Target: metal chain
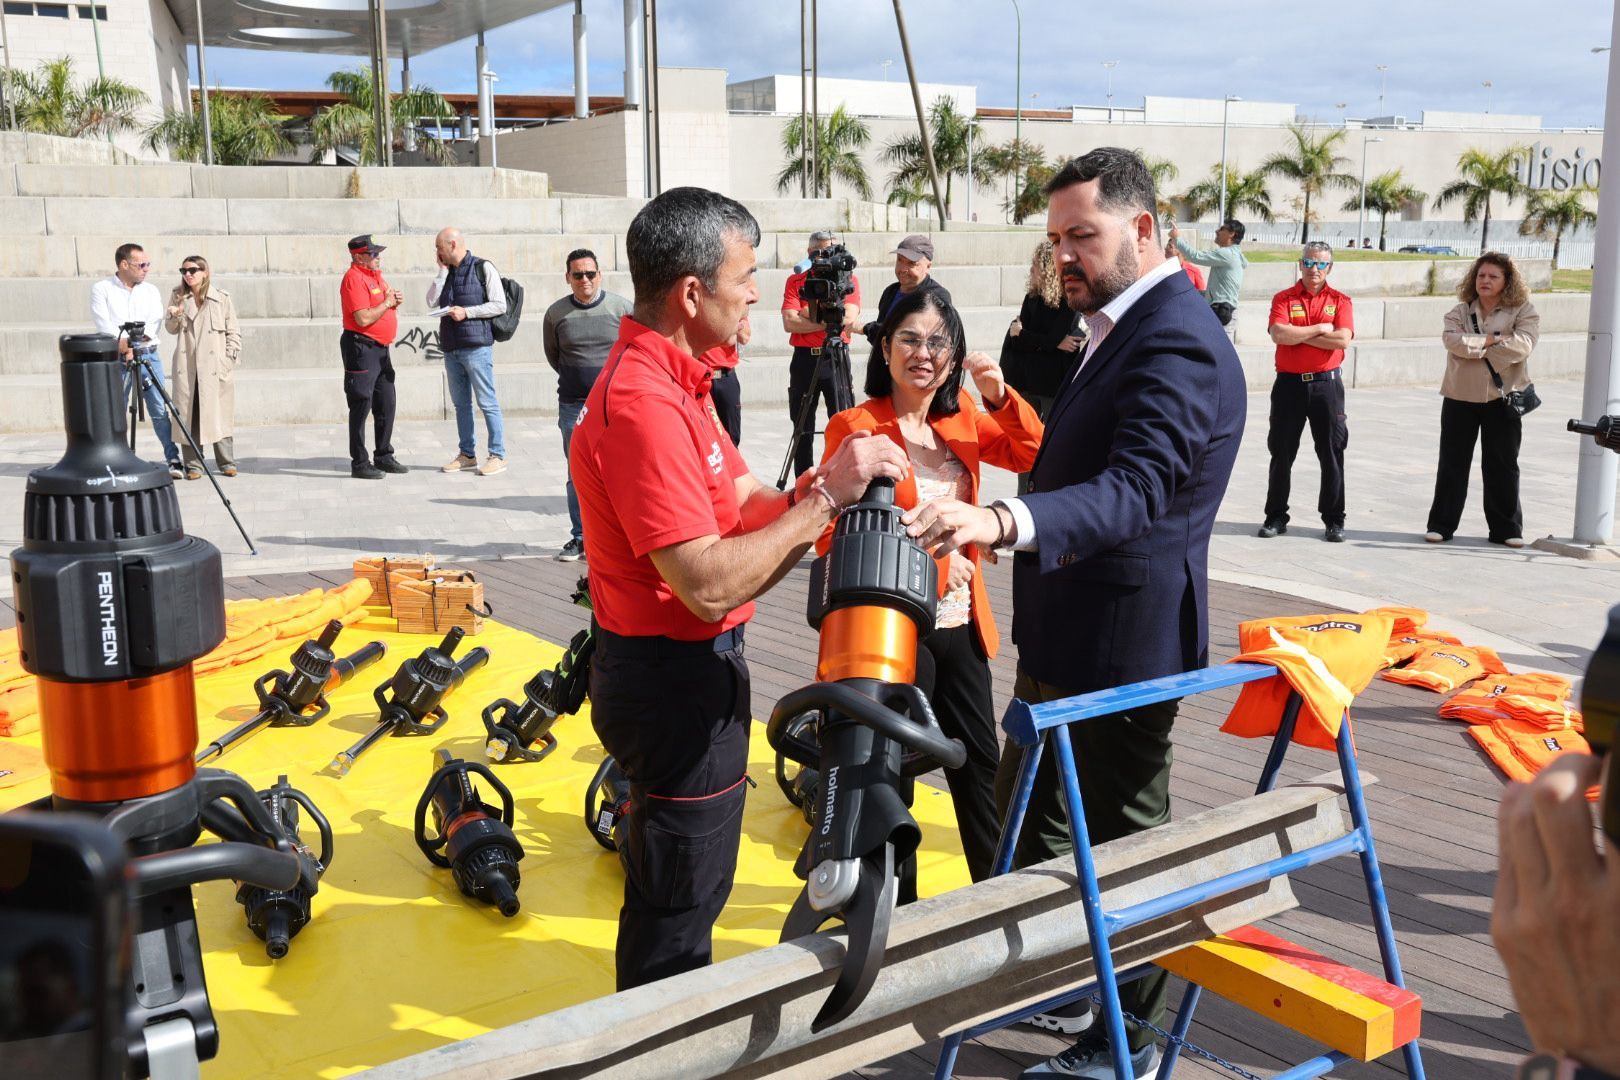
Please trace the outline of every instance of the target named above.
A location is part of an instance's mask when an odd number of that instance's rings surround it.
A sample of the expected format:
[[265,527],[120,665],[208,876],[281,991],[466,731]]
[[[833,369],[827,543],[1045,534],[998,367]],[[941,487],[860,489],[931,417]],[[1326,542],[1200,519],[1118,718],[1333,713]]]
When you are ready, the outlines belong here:
[[1204,1059],[1247,1080],[1264,1080],[1261,1077],[1185,1039],[1179,1039],[1166,1030],[1122,1009],[1121,1013],[1125,1020],[1139,1025],[1155,1033],[1165,1040],[1167,1045],[1178,1044],[1183,1051]]

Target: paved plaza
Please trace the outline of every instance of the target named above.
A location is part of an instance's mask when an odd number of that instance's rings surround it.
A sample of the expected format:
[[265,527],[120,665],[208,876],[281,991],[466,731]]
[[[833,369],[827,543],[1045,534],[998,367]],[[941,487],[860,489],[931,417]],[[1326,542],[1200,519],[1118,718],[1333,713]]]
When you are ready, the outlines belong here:
[[[1421,541],[1436,461],[1440,399],[1431,387],[1349,390],[1346,544],[1326,545],[1315,517],[1316,464],[1307,439],[1295,471],[1293,522],[1286,537],[1257,539],[1266,482],[1266,394],[1250,395],[1249,421],[1238,465],[1216,527],[1210,569],[1215,578],[1303,597],[1325,606],[1357,609],[1381,603],[1411,604],[1433,612],[1433,625],[1458,632],[1471,643],[1496,645],[1510,665],[1578,674],[1601,633],[1606,609],[1620,599],[1620,562],[1582,561],[1530,548],[1514,551],[1485,543],[1478,475],[1456,540],[1440,546]],[[412,473],[369,482],[349,478],[345,432],[324,426],[240,427],[235,441],[242,475],[220,481],[260,552],[251,556],[208,482],[178,482],[187,528],[222,548],[227,576],[343,567],[359,554],[433,552],[444,562],[553,554],[567,536],[561,445],[554,417],[526,417],[507,419],[508,472],[492,477],[437,472],[456,453],[453,422],[400,422],[395,447]],[[1526,539],[1571,534],[1578,441],[1563,425],[1581,406],[1578,381],[1537,382],[1546,404],[1526,420],[1522,462]],[[0,548],[20,543],[25,476],[61,456],[60,435],[0,435]],[[785,407],[751,407],[745,411],[742,450],[757,474],[773,482],[781,466],[790,426]],[[987,469],[985,499],[1012,494],[1012,476]],[[142,428],[137,445],[148,454],[155,445],[149,428]],[[253,401],[239,400],[239,417],[251,415]]]

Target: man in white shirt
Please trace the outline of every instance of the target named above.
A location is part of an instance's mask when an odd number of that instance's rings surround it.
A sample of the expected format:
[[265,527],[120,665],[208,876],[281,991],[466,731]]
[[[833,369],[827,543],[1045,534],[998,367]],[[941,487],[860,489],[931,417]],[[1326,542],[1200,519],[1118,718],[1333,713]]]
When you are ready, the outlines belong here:
[[172,426],[158,388],[167,380],[158,346],[165,310],[158,288],[146,280],[151,264],[148,256],[138,244],[126,243],[117,248],[115,254],[115,274],[94,284],[91,293],[91,312],[97,331],[118,338],[124,365],[123,383],[126,400],[135,374],[131,365],[135,353],[121,327],[125,323],[141,321],[150,345],[143,349],[150,370],[142,372],[142,398],[171,474],[176,480],[185,476],[178,449],[172,438]]

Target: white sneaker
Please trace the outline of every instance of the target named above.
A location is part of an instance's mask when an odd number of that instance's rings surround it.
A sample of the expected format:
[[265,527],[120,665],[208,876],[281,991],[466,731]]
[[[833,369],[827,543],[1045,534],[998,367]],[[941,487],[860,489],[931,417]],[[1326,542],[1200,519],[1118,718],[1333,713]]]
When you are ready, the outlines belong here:
[[458,453],[457,457],[442,467],[440,472],[453,473],[476,468],[477,464],[476,458],[470,455]]
[[493,456],[488,456],[483,465],[477,468],[477,473],[481,476],[487,476],[497,474],[506,470],[507,466],[504,458]]
[[1437,532],[1429,531],[1424,534],[1424,540],[1429,543],[1440,543],[1444,542],[1446,538]]
[[1087,1030],[1093,1025],[1095,1013],[1091,1008],[1091,1002],[1087,999],[1080,1002],[1046,1013],[1037,1013],[1027,1018],[1024,1022],[1030,1026],[1056,1032],[1068,1036],[1077,1035]]
[[1527,542],[1521,537],[1511,537],[1501,541],[1507,548],[1519,549],[1525,547]]

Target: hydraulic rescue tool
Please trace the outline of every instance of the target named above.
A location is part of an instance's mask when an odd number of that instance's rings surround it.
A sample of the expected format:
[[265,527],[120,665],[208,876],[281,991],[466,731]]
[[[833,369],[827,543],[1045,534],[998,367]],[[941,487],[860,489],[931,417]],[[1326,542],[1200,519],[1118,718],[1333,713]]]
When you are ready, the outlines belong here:
[[[38,680],[43,746],[53,797],[29,808],[95,815],[129,853],[136,905],[124,1029],[130,1075],[197,1075],[198,1062],[216,1056],[220,1036],[208,1001],[191,886],[209,880],[234,880],[272,890],[314,889],[316,872],[248,783],[230,772],[196,767],[197,715],[192,662],[215,648],[226,636],[220,551],[183,530],[177,493],[165,467],[138,459],[128,447],[118,339],[109,335],[68,335],[59,340],[67,448],[60,462],[31,472],[26,485],[22,546],[11,555],[22,663]],[[223,842],[194,847],[204,828]]]
[[905,534],[890,479],[871,483],[861,501],[840,514],[829,551],[812,566],[807,619],[819,632],[818,682],[787,694],[774,709],[766,731],[771,745],[786,757],[818,772],[810,835],[794,869],[807,883],[790,911],[781,934],[784,942],[814,932],[831,919],[842,919],[849,935],[841,973],[811,1028],[818,1031],[844,1019],[860,1005],[881,967],[891,914],[899,893],[896,869],[909,861],[920,841],[920,829],[910,814],[901,787],[912,777],[940,766],[960,767],[967,757],[962,742],[943,736],[925,695],[914,685],[918,640],[933,628],[937,601],[937,569],[933,559]]
[[461,627],[453,627],[438,646],[425,648],[418,656],[405,660],[390,680],[376,688],[373,695],[381,713],[377,726],[346,750],[339,753],[329,766],[340,776],[346,776],[360,756],[384,736],[428,735],[438,731],[450,717],[441,703],[464,682],[465,678],[488,661],[489,651],[477,646],[458,661],[452,656],[465,634]]
[[609,755],[599,766],[587,790],[585,806],[585,824],[593,839],[606,850],[618,851],[618,825],[629,809],[630,782],[614,759]]
[[[310,920],[312,898],[318,887],[319,880],[331,866],[333,855],[333,833],[327,820],[304,793],[290,786],[287,776],[282,775],[273,787],[259,792],[258,796],[283,836],[295,846],[303,871],[298,883],[288,890],[269,889],[249,882],[241,883],[235,900],[244,907],[249,927],[265,944],[268,957],[279,960],[287,954],[290,942]],[[299,830],[299,806],[305,811],[319,834],[320,846],[318,854],[302,840]]]
[[[525,852],[511,829],[514,818],[514,802],[510,791],[485,765],[456,758],[444,749],[433,752],[436,768],[418,804],[415,817],[415,839],[422,852],[435,866],[450,869],[462,894],[494,906],[508,919],[521,910],[517,892],[521,880],[518,864]],[[473,783],[473,773],[485,778],[502,801],[498,809],[482,800]],[[433,835],[427,833],[426,818],[430,806],[433,813]]]
[[1595,442],[1601,447],[1620,453],[1620,416],[1612,415],[1603,415],[1590,425],[1576,419],[1567,420],[1566,431],[1593,436]]
[[199,765],[220,756],[235,744],[267,727],[302,727],[312,725],[330,712],[327,695],[382,658],[386,652],[385,643],[377,641],[370,642],[350,656],[337,658],[332,649],[344,625],[335,619],[329,622],[318,639],[304,641],[294,652],[289,660],[290,672],[275,668],[253,683],[260,707],[258,713],[212,742],[195,756]]
[[[549,732],[561,716],[574,714],[583,705],[589,690],[591,656],[594,651],[593,627],[587,627],[574,635],[565,652],[554,668],[537,673],[523,688],[524,700],[522,705],[505,698],[497,700],[483,710],[482,718],[487,734],[486,755],[494,763],[532,762],[541,760],[555,749],[558,740]],[[572,601],[588,610],[591,606],[586,577],[580,577]],[[543,745],[537,750],[531,748],[537,739]]]

